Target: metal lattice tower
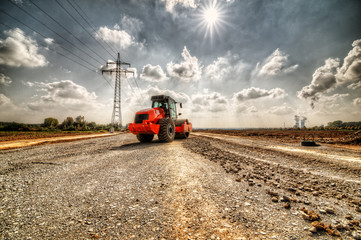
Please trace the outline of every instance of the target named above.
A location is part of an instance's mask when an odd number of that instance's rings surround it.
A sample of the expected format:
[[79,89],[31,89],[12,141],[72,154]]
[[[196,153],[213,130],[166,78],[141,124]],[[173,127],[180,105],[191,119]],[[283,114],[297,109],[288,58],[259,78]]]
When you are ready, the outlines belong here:
[[120,56],[119,52],[117,58],[116,62],[107,62],[106,65],[107,68],[111,65],[115,64],[115,68],[105,69],[107,70],[102,70],[102,74],[105,72],[112,74],[114,72],[116,73],[115,80],[115,81],[114,102],[111,123],[113,126],[118,125],[118,126],[122,126],[121,102],[121,79],[122,73],[125,77],[127,73],[132,73],[134,77],[134,72],[127,69],[123,69],[121,65],[125,65],[129,67],[131,66],[130,63],[123,62],[120,60]]

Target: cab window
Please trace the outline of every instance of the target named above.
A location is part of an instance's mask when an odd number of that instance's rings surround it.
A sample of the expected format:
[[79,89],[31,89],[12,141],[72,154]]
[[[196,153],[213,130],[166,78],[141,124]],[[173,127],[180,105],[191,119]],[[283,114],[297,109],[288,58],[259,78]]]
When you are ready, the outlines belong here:
[[174,102],[171,102],[170,105],[171,118],[176,118],[177,117],[176,110],[176,106]]
[[167,105],[169,105],[165,102],[159,102],[155,101],[154,103],[153,101],[153,106],[151,107],[155,108],[164,107],[162,108],[167,108]]

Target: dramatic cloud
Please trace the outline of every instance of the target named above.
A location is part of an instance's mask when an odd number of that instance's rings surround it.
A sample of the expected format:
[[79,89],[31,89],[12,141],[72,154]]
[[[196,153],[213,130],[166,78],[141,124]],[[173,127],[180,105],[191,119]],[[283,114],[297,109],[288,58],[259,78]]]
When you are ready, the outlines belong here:
[[354,90],[356,90],[361,89],[361,81],[360,81],[353,83],[346,87],[349,89]]
[[288,59],[288,55],[278,49],[276,49],[264,62],[259,72],[259,75],[270,76],[278,75],[279,74],[292,72],[298,68],[298,65],[289,66]]
[[98,31],[95,33],[98,33],[94,36],[99,39],[100,38],[104,40],[105,42],[116,45],[122,49],[125,49],[131,46],[134,46],[143,47],[142,43],[140,43],[136,42],[135,38],[130,35],[130,34],[123,30],[120,30],[119,25],[115,25],[113,29],[109,29],[108,27],[104,26],[105,27],[100,27]]
[[173,12],[175,6],[178,5],[188,8],[196,8],[197,6],[196,1],[194,0],[160,0],[165,3],[166,10],[169,12]]
[[303,87],[303,89],[299,92],[298,93],[298,97],[300,98],[307,99],[311,99],[311,106],[314,106],[314,102],[318,100],[320,95],[321,94],[335,86],[337,82],[336,79],[335,75],[338,67],[340,63],[339,64],[339,59],[334,59],[330,58],[325,61],[325,65],[321,67],[320,67],[314,72],[311,84],[307,86]]
[[24,32],[18,28],[12,29],[14,30],[5,31],[5,33],[8,37],[4,40],[0,38],[0,64],[14,67],[18,67],[22,66],[31,68],[38,67],[42,67],[48,64],[45,57],[38,53],[39,48],[35,40],[30,37],[25,36]]
[[272,114],[279,115],[287,115],[292,114],[294,113],[294,109],[286,105],[281,105],[283,106],[274,106],[270,108],[268,112]]
[[267,97],[272,98],[284,98],[286,95],[285,90],[279,88],[275,88],[270,90],[263,89],[252,87],[251,88],[245,89],[239,92],[234,94],[235,99],[236,99],[241,102],[242,101],[250,100],[255,99]]
[[215,82],[225,82],[223,81],[233,80],[237,78],[236,76],[240,76],[247,68],[249,66],[242,61],[238,59],[238,56],[234,55],[233,55],[229,52],[223,57],[218,57],[217,60],[213,61],[213,63],[207,66],[204,70],[204,74],[206,78],[214,81]]
[[353,100],[353,104],[356,106],[361,106],[361,98],[357,98]]
[[202,67],[199,65],[198,60],[196,57],[192,57],[189,52],[185,46],[182,53],[182,57],[184,58],[184,61],[178,64],[171,62],[167,65],[167,70],[170,76],[179,79],[180,81],[187,82],[194,82],[198,81],[201,77],[202,71]]
[[123,29],[135,35],[136,35],[142,30],[143,26],[144,25],[142,21],[136,18],[134,18],[126,15],[122,17],[121,21],[121,25]]
[[164,81],[168,79],[166,75],[163,71],[161,67],[159,65],[153,66],[150,64],[148,64],[144,66],[142,71],[141,78],[153,82],[159,82]]
[[354,41],[352,45],[353,48],[348,54],[345,58],[342,67],[338,70],[337,77],[340,82],[348,81],[359,80],[361,79],[361,39]]
[[208,89],[203,92],[204,93],[192,95],[193,112],[205,111],[214,112],[219,112],[226,111],[228,107],[228,100],[223,96],[220,93],[216,92],[208,93]]
[[92,108],[96,105],[95,101],[97,97],[94,92],[88,92],[87,89],[82,86],[76,84],[70,80],[61,80],[63,81],[48,83],[36,83],[37,86],[41,86],[42,90],[46,93],[42,97],[41,95],[40,100],[33,102],[29,103],[28,106],[31,110],[35,110],[40,111],[47,109],[62,109],[79,110],[86,111]]
[[9,86],[12,82],[11,78],[7,76],[2,73],[0,73],[0,85]]
[[8,106],[12,104],[11,100],[3,94],[1,92],[0,95],[0,107]]
[[322,95],[322,94],[333,90],[345,82],[354,81],[359,81],[349,85],[347,89],[355,90],[359,89],[361,84],[359,80],[361,79],[361,39],[353,42],[353,48],[344,59],[342,67],[340,67],[340,62],[338,58],[334,59],[330,58],[325,61],[325,65],[317,69],[313,75],[312,81],[310,85],[306,86],[298,93],[298,97],[305,99],[310,99],[311,106],[314,107],[315,102],[319,101],[320,97],[326,97]]

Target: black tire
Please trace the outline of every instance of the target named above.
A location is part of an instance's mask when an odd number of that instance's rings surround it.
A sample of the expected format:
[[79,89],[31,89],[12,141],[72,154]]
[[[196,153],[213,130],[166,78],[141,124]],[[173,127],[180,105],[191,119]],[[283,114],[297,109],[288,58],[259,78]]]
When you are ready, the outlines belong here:
[[317,144],[313,141],[302,141],[301,144],[303,146],[317,146]]
[[182,133],[176,133],[175,138],[178,139],[184,139],[188,138],[190,133],[189,132],[186,132]]
[[141,142],[145,143],[146,142],[151,142],[153,140],[154,136],[155,135],[149,134],[138,134],[136,135],[138,140]]
[[162,118],[164,119],[160,119],[159,122],[160,127],[158,137],[161,142],[170,142],[174,140],[175,136],[175,126],[173,120],[172,120],[169,118]]

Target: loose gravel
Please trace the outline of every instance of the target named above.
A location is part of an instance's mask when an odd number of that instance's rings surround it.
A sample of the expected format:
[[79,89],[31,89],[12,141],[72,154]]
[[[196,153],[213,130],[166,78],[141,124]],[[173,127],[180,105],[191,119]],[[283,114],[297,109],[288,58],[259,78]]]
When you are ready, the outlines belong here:
[[339,234],[344,239],[356,239],[360,236],[361,202],[361,186],[358,168],[353,165],[342,165],[331,166],[328,162],[266,149],[259,146],[253,148],[230,142],[204,137],[193,137],[168,143],[153,142],[145,144],[138,143],[134,135],[125,134],[117,136],[10,150],[0,151],[0,239],[333,239],[332,234]]

